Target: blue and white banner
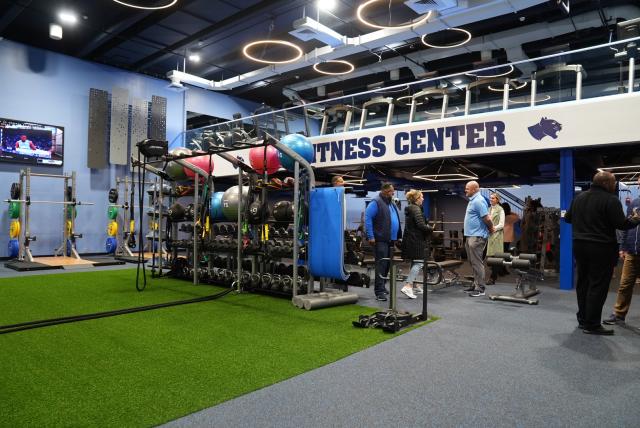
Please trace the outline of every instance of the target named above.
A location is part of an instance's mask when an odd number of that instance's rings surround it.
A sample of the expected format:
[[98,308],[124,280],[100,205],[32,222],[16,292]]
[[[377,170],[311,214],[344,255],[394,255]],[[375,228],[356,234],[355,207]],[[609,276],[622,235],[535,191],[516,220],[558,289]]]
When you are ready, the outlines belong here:
[[[313,165],[317,168],[379,163],[421,159],[451,158],[461,156],[500,154],[516,152],[627,143],[640,140],[640,129],[638,125],[640,106],[640,92],[508,110],[503,110],[460,117],[456,117],[353,131],[310,138],[315,147],[315,157]],[[216,176],[238,174],[227,162],[221,160],[216,163]],[[247,159],[249,154],[235,153]]]

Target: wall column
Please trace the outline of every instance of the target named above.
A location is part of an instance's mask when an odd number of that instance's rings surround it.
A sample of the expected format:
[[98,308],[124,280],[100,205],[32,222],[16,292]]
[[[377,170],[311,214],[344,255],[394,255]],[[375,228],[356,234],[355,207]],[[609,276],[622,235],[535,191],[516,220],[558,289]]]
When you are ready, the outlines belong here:
[[574,158],[572,149],[564,149],[560,151],[560,208],[561,212],[560,229],[560,289],[565,290],[571,290],[574,285],[574,269],[572,239],[572,226],[564,221],[564,214],[569,207],[572,201],[574,193]]

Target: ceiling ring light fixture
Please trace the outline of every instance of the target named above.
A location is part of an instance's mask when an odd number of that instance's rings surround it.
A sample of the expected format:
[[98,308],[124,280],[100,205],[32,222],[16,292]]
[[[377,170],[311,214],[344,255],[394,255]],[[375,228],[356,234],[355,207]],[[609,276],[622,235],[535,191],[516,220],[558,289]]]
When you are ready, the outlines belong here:
[[[412,104],[413,98],[411,95],[406,95],[408,96],[404,96],[396,98],[396,102],[409,106]],[[425,104],[422,102],[416,102],[416,106]],[[403,100],[407,99],[410,101],[405,101]]]
[[[271,64],[282,64],[291,63],[296,61],[302,57],[303,53],[302,49],[295,44],[288,41],[282,40],[260,40],[249,43],[243,47],[243,54],[248,58],[254,61],[262,63]],[[249,49],[255,46],[262,45],[268,45],[270,44],[277,45],[286,46],[293,49],[296,53],[292,58],[285,60],[280,61],[270,60],[264,60],[253,56],[248,53]]]
[[451,27],[444,30],[456,31],[465,34],[465,39],[460,42],[448,45],[436,45],[428,43],[425,40],[426,34],[421,36],[421,40],[423,44],[429,47],[434,48],[440,49],[453,48],[462,46],[467,43],[471,40],[472,36],[470,32],[461,28]]
[[[349,62],[345,60],[327,60],[320,63],[314,63],[313,68],[316,72],[327,75],[343,75],[348,74],[354,71],[355,66]],[[322,64],[341,64],[347,67],[347,71],[335,72],[323,71],[318,67]]]
[[433,13],[431,9],[425,14],[413,21],[408,24],[395,26],[383,26],[369,21],[362,16],[364,10],[371,5],[378,2],[383,0],[369,0],[359,5],[357,9],[356,14],[358,20],[365,25],[375,28],[380,29],[405,29],[413,27],[421,24],[425,22],[430,18]]
[[[546,94],[541,97],[542,98],[535,99],[535,103],[537,104],[538,103],[547,101],[551,99],[551,95]],[[526,99],[522,101],[509,99],[508,101],[509,103],[518,104],[530,104],[531,100],[526,100]]]
[[[510,88],[510,91],[513,91],[521,89],[527,86],[528,82],[523,82],[519,87],[516,82],[515,86]],[[504,89],[502,88],[495,88],[490,85],[487,86],[487,87],[490,91],[499,92],[504,92]]]
[[179,1],[177,0],[166,0],[166,4],[161,5],[157,6],[142,6],[134,4],[131,3],[126,1],[120,0],[111,0],[113,1],[124,6],[125,6],[138,9],[151,10],[158,10],[168,8],[174,5]]
[[510,67],[509,71],[508,71],[504,73],[492,75],[483,75],[485,74],[478,75],[477,73],[471,72],[466,72],[465,75],[482,79],[495,78],[506,76],[513,72],[515,68],[512,64],[507,64],[502,67],[506,66]]
[[[460,111],[459,107],[455,106],[455,110],[446,111],[445,114],[445,115],[449,115],[458,113]],[[439,116],[443,113],[441,111],[439,112],[434,112],[424,111],[425,114],[430,115]]]

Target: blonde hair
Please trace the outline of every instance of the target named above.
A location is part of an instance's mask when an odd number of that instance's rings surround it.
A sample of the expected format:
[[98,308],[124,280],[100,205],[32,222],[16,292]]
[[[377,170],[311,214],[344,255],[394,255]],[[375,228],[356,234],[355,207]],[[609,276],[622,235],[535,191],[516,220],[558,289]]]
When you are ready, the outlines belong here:
[[489,196],[495,196],[498,204],[500,204],[501,200],[500,196],[496,193],[494,192]]
[[418,190],[412,189],[406,193],[407,202],[408,201],[411,203],[415,203],[422,194],[423,193]]

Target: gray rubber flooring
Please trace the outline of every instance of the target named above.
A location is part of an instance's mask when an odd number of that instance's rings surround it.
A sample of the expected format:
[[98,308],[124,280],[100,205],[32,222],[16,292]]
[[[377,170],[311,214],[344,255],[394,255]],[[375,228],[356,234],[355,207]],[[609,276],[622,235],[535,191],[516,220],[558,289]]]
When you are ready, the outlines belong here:
[[[533,306],[468,297],[458,286],[429,293],[429,310],[441,319],[331,364],[274,385],[168,423],[165,427],[394,427],[640,427],[640,333],[629,328],[615,327],[616,335],[611,337],[590,336],[575,327],[575,293],[542,285],[539,306]],[[374,300],[372,289],[352,288],[362,296],[360,305],[383,306]],[[421,298],[411,301],[403,296],[398,298],[399,308],[418,312],[422,304]],[[640,327],[640,301],[633,303],[628,324]],[[487,288],[489,292],[511,292],[513,286],[501,283]],[[610,293],[604,314],[608,314],[616,296]]]

